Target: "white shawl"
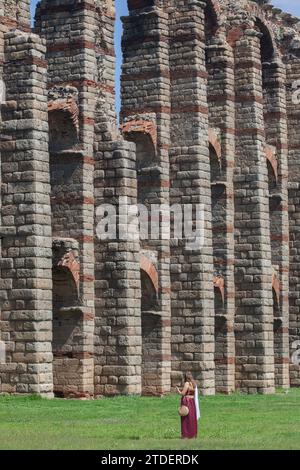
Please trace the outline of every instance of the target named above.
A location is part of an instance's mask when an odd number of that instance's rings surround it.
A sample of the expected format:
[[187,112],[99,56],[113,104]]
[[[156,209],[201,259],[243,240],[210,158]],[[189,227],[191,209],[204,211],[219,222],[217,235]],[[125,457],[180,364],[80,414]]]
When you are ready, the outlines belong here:
[[195,389],[194,400],[195,400],[196,412],[197,420],[199,420],[201,416],[199,402],[198,389],[197,385]]

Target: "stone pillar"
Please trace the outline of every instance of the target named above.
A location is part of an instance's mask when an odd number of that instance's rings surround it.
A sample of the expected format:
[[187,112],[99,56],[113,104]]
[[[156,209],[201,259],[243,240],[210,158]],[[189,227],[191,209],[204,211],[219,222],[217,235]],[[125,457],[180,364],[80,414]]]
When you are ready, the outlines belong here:
[[2,192],[1,225],[2,248],[1,257],[1,320],[0,329],[6,348],[6,363],[0,365],[0,392],[27,393],[37,393],[48,397],[52,397],[52,351],[51,347],[52,335],[51,229],[47,111],[46,80],[47,65],[44,59],[45,49],[44,42],[35,35],[13,31],[5,34],[5,56],[4,79],[6,86],[6,101],[2,106],[1,145],[1,172]]
[[[215,339],[216,391],[222,393],[229,393],[235,390],[235,352],[234,329],[235,303],[234,270],[234,209],[233,180],[235,148],[234,120],[235,116],[234,75],[234,61],[232,48],[227,44],[225,35],[220,32],[211,41],[207,46],[208,94],[209,124],[209,148],[215,152],[214,158],[219,158],[217,175],[211,174],[212,206],[212,226],[214,265],[214,277],[224,282],[224,293],[217,292],[217,285],[215,289]],[[222,300],[222,306],[217,305],[216,295]],[[211,165],[212,173],[214,169]]]
[[194,378],[200,381],[200,388],[203,394],[213,394],[215,390],[214,369],[214,316],[213,293],[213,267],[211,221],[210,165],[208,147],[207,74],[205,69],[204,2],[193,0],[188,3],[184,2],[176,3],[170,11],[170,53],[171,99],[170,198],[172,204],[203,204],[204,216],[204,245],[194,250],[188,248],[189,237],[181,239],[175,238],[171,239],[172,333],[172,388],[181,384],[183,372],[190,370],[194,373]]
[[[60,396],[88,397],[94,395],[94,361],[93,357],[95,312],[94,285],[94,147],[95,105],[98,97],[97,80],[97,61],[95,47],[96,22],[94,1],[82,2],[75,0],[61,0],[55,1],[43,0],[37,8],[35,29],[47,42],[49,127],[50,139],[50,161],[53,240],[71,239],[78,243],[79,267],[79,277],[77,297],[70,306],[67,301],[68,291],[65,299],[62,297],[59,311],[54,311],[55,321],[54,337],[55,352],[54,364],[55,374],[55,392]],[[70,338],[63,334],[63,324],[71,323],[74,334],[71,345],[68,344]]]
[[288,155],[289,177],[289,188],[288,192],[289,204],[290,255],[289,297],[290,326],[289,331],[291,364],[290,362],[290,380],[291,386],[300,386],[300,370],[299,359],[300,337],[300,304],[299,300],[300,286],[300,244],[299,240],[300,220],[300,185],[299,181],[300,173],[300,144],[299,140],[300,130],[300,92],[299,94],[300,84],[299,80],[300,74],[300,44],[299,37],[295,36],[292,39],[286,50],[285,61],[287,72],[287,108],[288,130]]
[[236,102],[236,166],[234,182],[235,188],[235,275],[236,297],[236,387],[242,391],[269,393],[274,392],[274,357],[273,334],[272,289],[272,276],[267,169],[265,158],[265,136],[263,112],[262,79],[259,34],[254,27],[248,26],[243,35],[235,44],[235,80]]
[[[141,302],[141,283],[140,279],[139,240],[133,240],[121,234],[120,229],[125,228],[127,224],[121,212],[122,206],[137,205],[137,183],[135,161],[135,145],[123,141],[118,131],[114,104],[114,65],[115,61],[113,45],[114,23],[114,2],[102,1],[96,11],[94,37],[97,62],[97,87],[99,91],[96,101],[94,155],[95,161],[94,188],[96,216],[95,261],[95,390],[95,395],[137,394],[141,393]],[[117,225],[117,232],[109,238],[101,237],[98,226],[104,214],[102,210],[105,205],[116,211],[114,219]],[[134,235],[138,233],[137,221],[132,221]]]
[[[140,289],[139,240],[134,241],[122,236],[117,228],[116,236],[105,237],[96,242],[95,262],[96,276],[95,292],[96,298],[95,349],[95,395],[137,394],[141,393],[141,323],[140,306],[141,302]],[[120,197],[124,201],[124,205],[137,205],[137,187],[135,165],[135,149],[133,144],[118,142],[100,142],[96,151],[95,182],[95,193],[96,217],[99,210],[116,210],[113,219],[120,228],[124,223],[124,218],[120,213]],[[103,213],[96,218],[96,224],[101,222]],[[134,233],[139,233],[137,224]],[[101,232],[96,226],[99,238]]]
[[[122,80],[122,127],[125,138],[137,144],[136,164],[138,183],[138,202],[145,205],[150,213],[154,205],[169,205],[169,184],[170,101],[169,48],[167,35],[168,29],[168,14],[161,8],[153,7],[141,13],[140,9],[150,2],[139,3],[129,2],[130,16],[123,19],[124,25],[123,47],[124,57]],[[163,240],[160,235],[152,237],[149,231],[149,238],[141,241],[141,255],[147,258],[158,273],[158,286],[156,302],[146,308],[142,303],[141,313],[143,326],[142,335],[143,346],[142,369],[142,393],[159,395],[170,391],[171,352],[170,345],[170,252],[169,239]],[[170,217],[167,209],[159,211],[163,217]],[[152,344],[145,344],[150,334],[152,338]],[[153,319],[152,328],[146,326]]]
[[2,36],[4,32],[8,30],[17,28],[19,31],[30,32],[31,28],[31,23],[30,8],[31,0],[13,0],[7,1],[1,0],[0,5],[0,22],[2,26],[0,33]]
[[[271,257],[273,269],[274,335],[275,375],[275,386],[289,388],[289,301],[288,297],[289,287],[289,241],[288,218],[288,160],[286,98],[285,86],[286,80],[286,74],[285,67],[279,58],[263,64],[263,81],[264,115],[266,138],[266,157],[271,173],[269,177],[269,198],[270,220],[271,250]],[[277,292],[276,282],[280,286]],[[273,164],[273,175],[271,168]]]

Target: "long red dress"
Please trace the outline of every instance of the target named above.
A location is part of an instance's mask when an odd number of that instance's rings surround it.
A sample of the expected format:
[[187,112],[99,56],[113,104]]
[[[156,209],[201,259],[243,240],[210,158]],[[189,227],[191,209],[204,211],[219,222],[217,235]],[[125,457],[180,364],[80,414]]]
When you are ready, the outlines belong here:
[[[187,406],[189,410],[189,414],[185,417],[181,417],[181,435],[183,439],[189,439],[196,438],[198,429],[197,418],[196,408],[194,396],[195,390],[189,389],[186,396],[182,397],[181,401],[181,405]],[[188,395],[191,398],[187,398]]]

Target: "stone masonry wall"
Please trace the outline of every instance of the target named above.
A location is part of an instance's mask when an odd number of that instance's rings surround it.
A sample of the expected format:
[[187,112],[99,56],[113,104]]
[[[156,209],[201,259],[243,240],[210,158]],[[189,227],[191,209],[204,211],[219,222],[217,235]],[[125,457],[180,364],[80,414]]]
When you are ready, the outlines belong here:
[[[76,345],[71,352],[64,352],[63,345],[55,351],[54,372],[60,376],[55,378],[55,392],[61,395],[89,396],[94,394],[94,364],[93,360],[94,334],[94,249],[93,232],[94,211],[93,178],[94,102],[96,98],[94,79],[96,72],[95,55],[92,46],[93,32],[90,28],[94,21],[94,2],[86,2],[62,0],[56,2],[42,1],[38,8],[36,20],[36,30],[47,42],[49,121],[50,132],[54,141],[50,141],[52,226],[54,239],[70,238],[76,240],[79,246],[79,270],[78,297],[71,306],[74,315],[81,311],[80,327],[76,332]],[[64,315],[69,314],[64,310],[55,311],[54,336],[60,336],[64,323]],[[69,144],[60,147],[56,146],[61,130],[65,132],[60,140]],[[70,367],[72,371],[71,376],[67,375]],[[57,321],[61,316],[61,326]]]
[[[289,331],[290,353],[298,358],[297,352],[300,344],[300,304],[299,300],[300,278],[299,258],[300,254],[299,229],[300,231],[300,188],[299,181],[300,169],[299,120],[300,105],[299,94],[300,54],[300,44],[299,37],[295,36],[290,36],[287,49],[284,59],[286,64],[287,74],[287,105],[289,153],[288,157],[289,171],[289,209],[290,255],[289,266],[290,270],[289,285],[289,299],[290,303],[289,312]],[[290,377],[292,386],[300,386],[300,366],[294,363],[290,365]]]
[[[94,181],[96,237],[95,244],[95,307],[96,311],[95,328],[95,396],[122,394],[141,394],[141,353],[142,349],[141,326],[141,291],[138,228],[136,219],[131,222],[131,235],[122,234],[126,226],[126,215],[121,212],[128,205],[137,205],[137,187],[135,146],[131,143],[125,142],[117,129],[114,102],[115,97],[114,84],[114,73],[115,55],[113,45],[114,22],[115,18],[114,2],[102,1],[96,19],[96,27],[101,28],[102,37],[95,36],[98,67],[103,66],[104,70],[99,69],[97,83],[100,91],[96,104],[95,123],[95,139],[94,150],[95,166]],[[100,230],[106,210],[116,212],[112,219],[117,223],[115,235],[106,238]]]
[[[88,398],[122,394],[162,395],[176,390],[188,370],[192,371],[203,394],[230,393],[236,389],[248,393],[273,393],[276,387],[300,386],[300,307],[299,231],[300,211],[299,170],[300,37],[299,20],[263,2],[248,0],[128,0],[129,16],[124,19],[121,123],[119,128],[115,107],[115,58],[114,41],[115,5],[113,0],[40,0],[33,35],[30,25],[30,0],[0,0],[0,186],[0,393],[35,393],[45,396]],[[177,234],[182,213],[193,206],[193,219],[189,228],[196,229],[196,214],[203,222],[198,228],[199,245],[190,247],[196,238],[186,232]]]
[[[268,159],[269,171],[269,203],[270,225],[271,257],[273,269],[273,313],[275,380],[275,385],[284,388],[288,388],[290,383],[289,376],[289,343],[288,339],[289,317],[289,301],[288,297],[289,271],[289,257],[288,208],[288,152],[287,129],[286,98],[285,86],[286,78],[286,70],[280,59],[270,60],[262,63],[263,83],[264,115],[266,138],[266,154],[272,150],[275,155],[273,175]],[[280,287],[278,292],[275,285],[278,280]]]
[[[207,91],[209,118],[210,175],[211,183],[212,223],[212,232],[214,263],[215,295],[215,342],[216,392],[227,393],[235,389],[235,351],[234,328],[235,297],[234,274],[234,201],[233,180],[235,149],[234,129],[235,125],[234,64],[232,47],[226,42],[226,36],[220,25],[220,20],[211,7],[207,6],[205,10],[206,56],[206,67],[208,74],[208,86]],[[223,292],[218,289],[218,282],[224,285]],[[219,299],[222,305],[217,305]]]
[[[138,188],[137,196],[138,202],[146,207],[149,212],[152,208],[156,220],[170,216],[164,206],[169,204],[169,189],[170,185],[168,152],[170,139],[170,74],[168,69],[169,57],[169,46],[165,39],[168,33],[168,15],[160,8],[152,9],[141,16],[132,8],[131,16],[123,19],[124,23],[123,45],[124,57],[122,84],[123,98],[122,117],[124,136],[136,144],[136,164]],[[162,394],[170,391],[171,350],[170,267],[170,246],[169,237],[164,240],[152,234],[145,240],[141,240],[141,255],[157,273],[158,281],[156,296],[156,303],[146,307],[142,303],[142,320],[144,325],[153,324],[151,328],[145,326],[142,336],[143,349],[142,362],[142,393],[147,394]],[[155,135],[145,132],[146,127],[155,128]],[[148,336],[152,338],[152,344],[146,345]],[[147,271],[143,270],[141,274],[148,276]],[[161,210],[156,210],[155,206],[161,206]],[[145,221],[148,223],[148,214]],[[138,89],[138,94],[134,93]]]
[[235,242],[236,292],[236,377],[238,387],[246,391],[274,392],[273,315],[271,281],[272,277],[269,221],[267,168],[263,152],[265,140],[262,98],[262,81],[259,34],[251,23],[246,25],[243,37],[235,43],[235,71],[237,147],[237,157],[235,181],[235,220],[236,238]]
[[173,387],[181,383],[183,371],[192,370],[204,394],[211,394],[215,393],[214,349],[213,267],[211,221],[210,163],[209,159],[208,140],[207,74],[205,66],[205,52],[204,3],[200,1],[192,1],[188,5],[184,2],[174,3],[170,15],[170,71],[172,80],[171,95],[171,146],[169,155],[170,161],[170,178],[171,182],[170,197],[172,203],[185,204],[202,204],[204,212],[204,245],[192,251],[188,247],[189,237],[185,237],[181,240],[174,240],[171,245],[172,335],[172,369]]
[[[157,126],[157,133],[170,114],[170,134],[165,126],[165,150],[170,145],[166,160],[170,166],[170,202],[202,202],[206,207],[205,244],[200,253],[189,256],[183,246],[184,241],[172,240],[170,264],[171,283],[172,375],[174,384],[180,382],[183,370],[192,369],[200,380],[203,391],[209,393],[214,389],[227,393],[236,388],[249,392],[271,393],[275,386],[289,387],[289,356],[288,337],[289,317],[288,302],[289,250],[288,246],[287,191],[288,176],[287,154],[288,146],[285,83],[286,71],[281,57],[295,24],[296,19],[277,10],[251,1],[191,1],[187,6],[184,2],[133,0],[129,3],[130,16],[124,20],[125,30],[123,43],[124,61],[122,83],[122,121],[128,139],[137,142],[142,160],[149,159],[150,151],[137,134],[141,117]],[[155,183],[146,172],[142,186],[143,200],[150,201],[145,185],[150,186],[152,195]],[[290,209],[293,226],[297,224],[296,193]],[[297,315],[294,307],[293,324],[294,339],[297,338]],[[163,61],[156,61],[158,51],[164,51]],[[298,286],[298,278],[291,276],[292,286]],[[296,257],[296,240],[290,242]],[[193,325],[197,326],[198,335],[193,337]],[[290,128],[291,137],[296,141],[295,133]],[[215,309],[213,305],[213,285],[215,294]]]
[[52,370],[52,290],[51,267],[51,226],[47,113],[45,45],[43,41],[34,35],[15,30],[4,34],[4,63],[3,78],[6,85],[6,101],[2,104],[1,143],[1,183],[2,193],[1,216],[1,312],[0,331],[6,347],[6,362],[0,365],[0,392],[37,393],[46,396],[52,396],[53,389]]

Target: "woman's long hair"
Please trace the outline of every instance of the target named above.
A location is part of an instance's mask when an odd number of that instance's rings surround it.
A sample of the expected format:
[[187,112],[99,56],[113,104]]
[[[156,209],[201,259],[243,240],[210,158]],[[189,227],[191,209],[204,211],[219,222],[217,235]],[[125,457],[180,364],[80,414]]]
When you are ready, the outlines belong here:
[[187,373],[186,371],[184,378],[186,383],[187,382],[192,383],[193,387],[195,388],[197,385],[195,381],[191,372],[189,370]]

